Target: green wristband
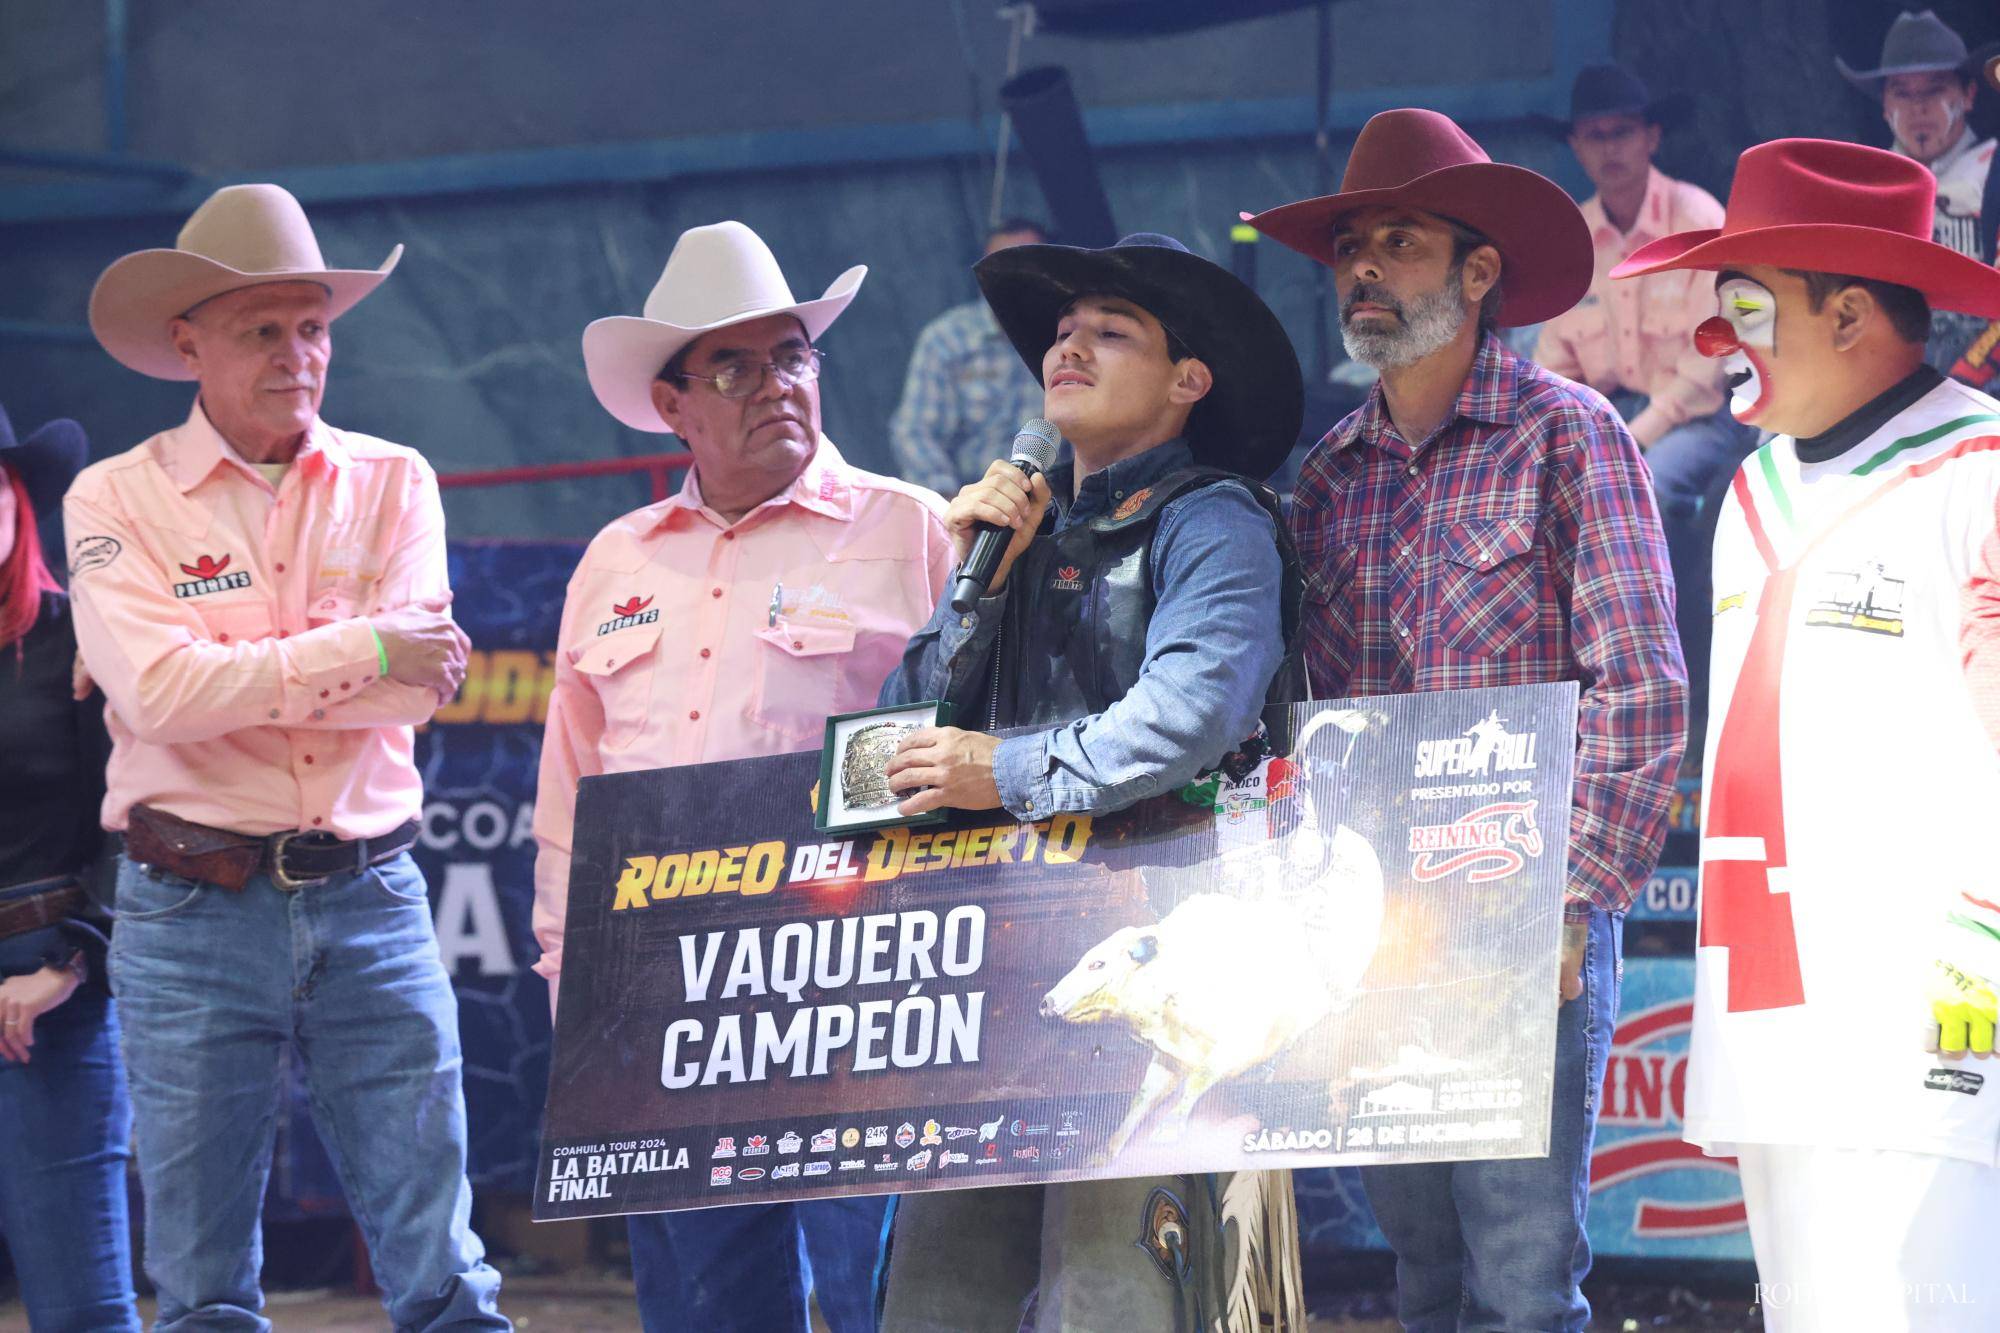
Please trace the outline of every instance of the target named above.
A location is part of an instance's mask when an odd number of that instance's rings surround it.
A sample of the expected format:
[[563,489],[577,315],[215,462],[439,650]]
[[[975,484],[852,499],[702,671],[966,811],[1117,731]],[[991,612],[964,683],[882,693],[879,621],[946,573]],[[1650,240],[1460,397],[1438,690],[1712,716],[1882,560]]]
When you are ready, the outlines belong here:
[[384,643],[375,627],[370,623],[369,627],[374,640],[377,657],[378,673],[382,678],[388,678],[390,671],[388,658]]

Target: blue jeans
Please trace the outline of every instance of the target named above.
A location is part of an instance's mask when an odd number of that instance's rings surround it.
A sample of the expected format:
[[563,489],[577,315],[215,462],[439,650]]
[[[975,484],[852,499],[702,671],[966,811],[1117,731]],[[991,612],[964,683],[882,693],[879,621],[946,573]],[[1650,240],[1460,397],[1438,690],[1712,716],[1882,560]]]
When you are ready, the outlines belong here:
[[[1688,676],[1689,700],[1688,755],[1700,757],[1705,736],[1711,632],[1713,620],[1712,553],[1719,509],[1739,466],[1755,446],[1756,433],[1733,419],[1726,404],[1714,414],[1689,420],[1667,431],[1646,451],[1677,594],[1676,625]],[[1613,394],[1613,403],[1629,422],[1647,403],[1643,395]]]
[[831,1333],[873,1333],[873,1280],[888,1199],[861,1197],[792,1204],[748,1205],[629,1217],[628,1226],[638,1303],[645,1333],[809,1333],[808,1292],[815,1293]]
[[[126,1181],[131,1112],[118,1051],[117,1012],[99,976],[79,986],[68,1001],[36,1020],[31,1060],[25,1066],[0,1058],[0,1223],[17,1275],[30,1327],[38,1333],[136,1333],[141,1328],[132,1287]],[[36,970],[38,961],[0,959],[0,976]]]
[[1591,1155],[1600,1091],[1617,1015],[1622,923],[1594,909],[1585,956],[1582,995],[1558,1010],[1550,1154],[1542,1158],[1368,1167],[1359,1172],[1378,1224],[1397,1255],[1398,1316],[1409,1333],[1454,1333],[1458,1330],[1582,1331],[1589,1324],[1589,1307],[1578,1288],[1592,1261],[1585,1227]]
[[145,1268],[159,1292],[159,1333],[270,1329],[262,1315],[260,1210],[271,1163],[281,1049],[290,1042],[302,1058],[315,1124],[330,1151],[396,1330],[506,1329],[496,1309],[500,1279],[469,1226],[471,1195],[464,1168],[466,1134],[456,1002],[440,960],[422,875],[408,855],[286,894],[260,873],[239,894],[122,860],[119,871],[111,972],[121,1008],[145,1199]]

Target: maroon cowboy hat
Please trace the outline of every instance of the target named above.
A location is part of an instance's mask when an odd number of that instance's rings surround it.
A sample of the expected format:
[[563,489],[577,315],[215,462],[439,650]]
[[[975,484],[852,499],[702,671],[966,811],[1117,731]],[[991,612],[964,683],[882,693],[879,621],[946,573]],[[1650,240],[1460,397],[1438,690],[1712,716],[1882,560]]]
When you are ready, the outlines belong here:
[[1474,140],[1447,117],[1434,111],[1404,108],[1377,113],[1363,127],[1348,158],[1339,193],[1284,205],[1244,219],[1282,244],[1329,266],[1334,263],[1333,226],[1344,214],[1375,206],[1403,206],[1452,219],[1483,234],[1502,255],[1500,325],[1512,327],[1542,322],[1568,310],[1587,293],[1595,262],[1589,229],[1575,203],[1559,185],[1524,167],[1493,162]]
[[1677,269],[1712,270],[1762,264],[1873,279],[1917,288],[1933,307],[2000,319],[2000,271],[1932,241],[1935,180],[1928,168],[1897,153],[1850,143],[1811,139],[1782,139],[1754,146],[1740,154],[1722,228],[1677,233],[1645,245],[1611,270],[1613,279]]

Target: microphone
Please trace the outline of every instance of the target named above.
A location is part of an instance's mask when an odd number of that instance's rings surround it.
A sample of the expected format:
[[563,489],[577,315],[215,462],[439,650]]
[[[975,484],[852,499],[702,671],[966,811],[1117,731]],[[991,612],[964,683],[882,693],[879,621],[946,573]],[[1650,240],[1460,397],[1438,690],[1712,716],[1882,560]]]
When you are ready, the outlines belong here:
[[[954,587],[951,599],[952,609],[961,614],[970,613],[985,593],[1013,536],[1012,530],[981,521],[976,526],[977,535]],[[1024,422],[1014,439],[1010,461],[1030,478],[1043,472],[1054,462],[1060,447],[1060,433],[1050,422],[1040,417]]]

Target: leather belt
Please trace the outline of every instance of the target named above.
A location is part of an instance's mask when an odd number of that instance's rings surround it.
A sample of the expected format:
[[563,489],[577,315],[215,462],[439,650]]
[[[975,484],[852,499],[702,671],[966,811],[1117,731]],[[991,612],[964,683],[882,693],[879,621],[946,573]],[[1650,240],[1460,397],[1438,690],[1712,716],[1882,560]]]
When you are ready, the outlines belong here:
[[10,938],[59,922],[80,912],[88,902],[85,892],[72,876],[60,876],[17,885],[0,891],[0,939]]
[[340,874],[352,874],[405,852],[417,841],[418,823],[414,820],[373,839],[342,839],[324,832],[290,830],[266,836],[248,835],[188,821],[150,806],[134,805],[125,834],[126,853],[131,860],[237,893],[261,870],[279,890],[290,893]]

